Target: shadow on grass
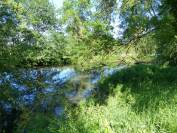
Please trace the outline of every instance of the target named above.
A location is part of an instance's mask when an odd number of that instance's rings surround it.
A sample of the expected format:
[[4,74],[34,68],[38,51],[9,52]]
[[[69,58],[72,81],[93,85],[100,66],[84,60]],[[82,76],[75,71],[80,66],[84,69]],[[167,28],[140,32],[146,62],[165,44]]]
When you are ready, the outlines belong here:
[[[148,109],[157,110],[160,105],[170,104],[171,102],[175,101],[174,98],[176,94],[177,96],[177,68],[173,67],[169,67],[163,68],[158,66],[150,65],[135,65],[123,70],[120,72],[118,72],[111,76],[103,79],[99,84],[98,91],[94,98],[96,103],[102,104],[106,104],[106,102],[109,96],[114,96],[116,93],[116,88],[121,88],[120,90],[123,94],[125,97],[127,103],[130,102],[129,96],[131,96],[134,100],[134,104],[133,102],[132,107],[135,111],[140,112],[144,111]],[[121,86],[122,87],[117,87],[117,86]]]

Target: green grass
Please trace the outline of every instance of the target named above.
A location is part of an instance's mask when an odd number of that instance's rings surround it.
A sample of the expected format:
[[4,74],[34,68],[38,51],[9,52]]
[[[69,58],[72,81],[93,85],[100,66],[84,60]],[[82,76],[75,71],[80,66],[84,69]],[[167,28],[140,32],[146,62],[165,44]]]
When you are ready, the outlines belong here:
[[171,67],[163,67],[148,65],[135,65],[137,66],[132,66],[107,78],[104,78],[100,81],[97,93],[85,103],[82,104],[74,109],[70,108],[66,109],[68,115],[67,115],[61,119],[54,119],[49,126],[50,132],[57,133],[57,132],[62,133],[123,133],[177,133],[177,68]]

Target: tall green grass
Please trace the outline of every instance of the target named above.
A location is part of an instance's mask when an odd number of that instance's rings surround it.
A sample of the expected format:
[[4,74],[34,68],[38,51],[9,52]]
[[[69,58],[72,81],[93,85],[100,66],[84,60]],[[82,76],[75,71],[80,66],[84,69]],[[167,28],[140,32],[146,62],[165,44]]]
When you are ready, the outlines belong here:
[[150,65],[136,65],[116,73],[110,77],[102,79],[99,83],[97,93],[93,96],[86,102],[81,104],[79,107],[66,109],[67,114],[63,118],[57,119],[59,118],[52,119],[50,124],[48,128],[50,132],[55,133],[121,133],[177,133],[177,68],[171,67],[162,67]]

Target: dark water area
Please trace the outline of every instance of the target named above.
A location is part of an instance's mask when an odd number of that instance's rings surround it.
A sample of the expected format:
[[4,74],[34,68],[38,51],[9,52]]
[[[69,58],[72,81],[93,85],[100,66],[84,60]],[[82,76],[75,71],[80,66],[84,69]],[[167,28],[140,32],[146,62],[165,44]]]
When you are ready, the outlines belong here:
[[95,93],[95,89],[97,84],[102,76],[109,76],[114,73],[126,67],[127,66],[117,66],[119,67],[112,68],[106,67],[102,70],[98,70],[92,71],[88,73],[82,73],[78,71],[71,67],[53,68],[28,69],[19,70],[11,72],[4,72],[0,74],[0,132],[5,131],[10,133],[13,128],[18,121],[18,117],[25,107],[32,111],[47,112],[53,113],[57,117],[61,116],[65,112],[65,103],[75,104],[79,104],[79,102],[85,100],[94,93]]

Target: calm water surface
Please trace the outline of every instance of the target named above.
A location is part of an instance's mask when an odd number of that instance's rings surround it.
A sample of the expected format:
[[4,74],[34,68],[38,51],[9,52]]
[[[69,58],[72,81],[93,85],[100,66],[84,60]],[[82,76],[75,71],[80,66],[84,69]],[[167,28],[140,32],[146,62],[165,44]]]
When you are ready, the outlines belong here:
[[[78,71],[71,67],[53,68],[28,69],[9,72],[4,72],[0,74],[0,106],[1,112],[4,111],[8,115],[14,115],[13,112],[14,108],[16,109],[26,107],[33,111],[50,112],[56,115],[56,117],[61,115],[64,113],[65,107],[64,109],[66,103],[77,104],[81,101],[85,100],[94,93],[95,93],[95,89],[97,84],[102,76],[109,76],[118,71],[119,71],[127,66],[117,66],[119,67],[112,68],[106,67],[102,70],[96,70],[89,73],[82,73]],[[11,99],[7,99],[7,97],[12,97]],[[7,119],[6,117],[3,119]]]

